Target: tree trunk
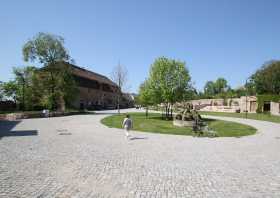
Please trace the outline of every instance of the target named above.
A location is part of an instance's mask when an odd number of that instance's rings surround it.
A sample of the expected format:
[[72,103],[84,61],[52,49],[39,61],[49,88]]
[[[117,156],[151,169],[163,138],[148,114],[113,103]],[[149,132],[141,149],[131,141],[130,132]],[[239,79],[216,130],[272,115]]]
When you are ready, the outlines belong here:
[[148,105],[146,108],[146,119],[148,116]]
[[118,110],[118,114],[120,114],[120,92],[118,95],[117,103],[119,104],[117,104]]
[[168,105],[165,105],[165,120],[167,118],[168,114]]
[[51,79],[51,110],[54,110],[55,106],[55,100],[54,93],[55,85],[53,73],[54,72],[50,71]]
[[25,111],[25,84],[23,81],[22,88],[22,111]]
[[169,121],[170,113],[170,105],[168,103],[167,114],[167,118]]
[[173,118],[173,105],[171,105],[171,118]]

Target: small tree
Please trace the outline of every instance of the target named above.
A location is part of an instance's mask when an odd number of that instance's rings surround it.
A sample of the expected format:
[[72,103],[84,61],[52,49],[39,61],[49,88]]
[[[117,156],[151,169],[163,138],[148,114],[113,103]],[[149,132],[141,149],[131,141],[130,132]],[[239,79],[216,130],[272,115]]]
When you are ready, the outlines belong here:
[[149,81],[147,80],[145,80],[140,86],[139,92],[139,96],[138,100],[140,104],[144,106],[146,110],[146,117],[148,117],[148,115],[149,105],[153,105],[154,104],[152,95],[152,91],[150,87]]
[[157,59],[151,66],[149,79],[150,85],[151,95],[156,103],[163,103],[165,107],[165,112],[166,118],[172,117],[173,110],[173,104],[183,100],[186,92],[190,91],[191,86],[190,83],[191,78],[190,77],[189,72],[186,67],[184,62],[178,61],[173,59],[169,59],[165,57],[161,57]]
[[123,66],[119,64],[113,69],[113,70],[111,74],[111,78],[118,86],[117,95],[117,104],[118,112],[120,115],[120,102],[122,94],[122,92],[127,81],[128,75],[127,69]]

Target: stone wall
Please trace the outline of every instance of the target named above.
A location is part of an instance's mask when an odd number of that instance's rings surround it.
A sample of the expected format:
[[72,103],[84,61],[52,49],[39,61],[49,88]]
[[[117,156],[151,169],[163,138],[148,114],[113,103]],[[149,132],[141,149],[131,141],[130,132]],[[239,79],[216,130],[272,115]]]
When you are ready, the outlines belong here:
[[[202,111],[206,111],[223,112],[246,112],[246,110],[250,113],[256,113],[257,105],[257,100],[256,96],[247,96],[243,96],[239,98],[231,98],[224,101],[224,99],[209,99],[191,100],[190,102],[194,107],[194,108],[198,109]],[[246,98],[247,100],[247,106],[246,103]],[[228,105],[223,105],[226,103]]]
[[271,108],[270,106],[271,110],[272,111],[270,111],[272,115],[278,115],[279,117],[280,113],[280,102],[276,103],[278,102],[271,102]]
[[[240,108],[241,112],[246,112],[246,110],[250,113],[256,113],[257,107],[257,97],[255,96],[243,96],[239,99],[241,100],[240,104]],[[246,97],[247,99],[247,106],[246,103]]]
[[234,113],[239,111],[237,110],[240,110],[239,106],[207,106],[199,110],[202,111],[206,111],[221,112],[227,112]]

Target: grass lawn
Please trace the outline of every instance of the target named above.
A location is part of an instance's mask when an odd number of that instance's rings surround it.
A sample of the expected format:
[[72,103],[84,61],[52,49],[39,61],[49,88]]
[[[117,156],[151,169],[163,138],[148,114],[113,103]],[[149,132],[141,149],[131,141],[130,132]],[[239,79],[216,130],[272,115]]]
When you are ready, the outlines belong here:
[[[161,114],[154,113],[150,113],[148,118],[145,117],[145,113],[130,113],[130,115],[133,120],[134,130],[148,132],[161,133],[165,134],[186,135],[192,135],[194,134],[191,127],[179,127],[173,126],[172,121],[161,120]],[[232,122],[218,120],[206,119],[205,120],[207,123],[209,128],[217,132],[218,137],[237,137],[255,134],[256,133],[256,129],[250,126]],[[104,124],[109,127],[117,128],[121,128],[122,122],[126,114],[121,114],[119,115],[115,115],[106,117],[100,121]]]
[[[247,116],[248,119],[260,120],[264,121],[268,121],[278,123],[280,123],[280,116],[270,115],[271,114],[255,113],[248,113]],[[206,112],[200,111],[202,112],[198,112],[202,115],[209,115],[218,116],[231,117],[242,118],[246,118],[246,114],[244,113],[234,113],[216,112]]]

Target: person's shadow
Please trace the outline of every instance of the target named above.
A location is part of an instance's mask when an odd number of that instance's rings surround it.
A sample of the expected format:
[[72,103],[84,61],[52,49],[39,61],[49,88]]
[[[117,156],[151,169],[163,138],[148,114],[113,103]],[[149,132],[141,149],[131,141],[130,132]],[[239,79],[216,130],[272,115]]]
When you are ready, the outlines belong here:
[[149,138],[147,137],[133,137],[129,138],[129,140],[145,140]]

